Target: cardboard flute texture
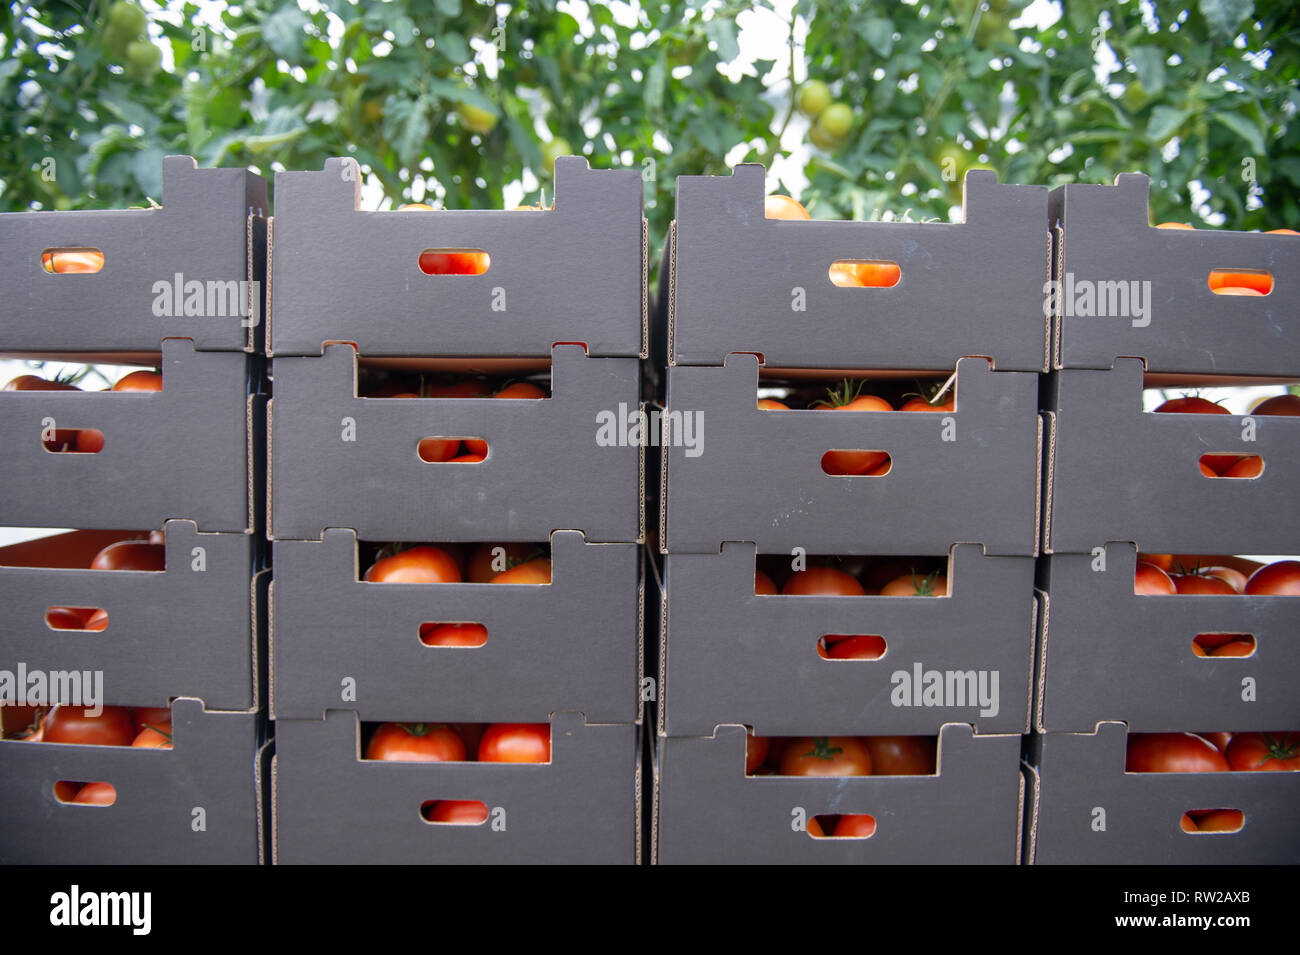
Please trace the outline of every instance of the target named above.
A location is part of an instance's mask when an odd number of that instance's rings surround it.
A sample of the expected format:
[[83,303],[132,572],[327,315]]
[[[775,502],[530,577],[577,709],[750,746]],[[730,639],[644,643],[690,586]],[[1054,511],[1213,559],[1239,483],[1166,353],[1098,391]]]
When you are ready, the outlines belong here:
[[[0,801],[12,821],[0,828],[0,863],[9,864],[119,865],[124,864],[258,864],[261,845],[257,714],[206,710],[198,699],[176,699],[172,705],[173,749],[80,745],[9,740],[0,741]],[[110,782],[116,789],[116,801],[108,807],[60,803],[54,792],[56,782]]]
[[[198,169],[193,158],[170,155],[162,161],[162,207],[138,210],[30,212],[0,214],[0,252],[7,267],[0,271],[0,300],[6,304],[0,323],[0,349],[8,353],[89,351],[118,352],[157,351],[163,338],[190,338],[199,351],[251,351],[260,346],[262,319],[262,284],[266,248],[267,191],[264,179],[245,169]],[[46,271],[42,254],[58,249],[96,249],[103,253],[104,266],[96,273],[58,274]]]
[[[634,358],[646,354],[646,236],[642,208],[643,184],[639,170],[591,170],[583,157],[560,157],[554,164],[554,208],[543,211],[359,211],[361,175],[352,159],[328,159],[322,171],[277,173],[269,352],[276,355],[320,355],[325,342],[351,341],[366,355],[430,354],[472,356],[495,354],[546,356],[556,342],[583,342],[591,356]],[[478,275],[428,275],[418,266],[421,252],[434,249],[483,250],[491,257],[487,271]]]
[[[552,352],[552,397],[538,400],[357,398],[355,352],[347,346],[329,346],[323,357],[274,359],[275,396],[271,403],[271,527],[275,539],[315,539],[325,527],[350,527],[367,540],[545,540],[553,529],[580,529],[593,541],[635,542],[641,538],[640,488],[642,448],[624,425],[639,410],[639,362],[633,358],[589,358],[579,346],[561,345]],[[417,455],[419,440],[434,436],[483,438],[489,445],[488,459],[479,463],[427,463]]]
[[[1300,307],[1300,293],[1289,280],[1300,270],[1300,236],[1235,232],[1210,229],[1156,229],[1149,224],[1149,178],[1142,173],[1119,174],[1114,185],[1068,184],[1052,191],[1049,204],[1057,236],[1056,294],[1054,298],[1054,367],[1106,369],[1121,355],[1143,358],[1148,371],[1295,377],[1300,373],[1300,324],[1293,319]],[[1216,294],[1208,283],[1212,270],[1268,271],[1273,277],[1272,292],[1260,297]]]
[[[682,176],[677,179],[675,227],[671,249],[672,288],[669,312],[669,356],[675,365],[717,365],[733,352],[759,353],[773,367],[944,369],[966,355],[988,355],[999,370],[1039,372],[1047,368],[1048,325],[1043,290],[1050,276],[1050,242],[1046,187],[998,184],[993,172],[971,171],[965,181],[963,224],[785,220],[764,218],[765,170],[758,164],[741,164],[728,176]],[[841,288],[831,283],[828,268],[837,260],[887,261],[901,267],[899,282],[890,288]]]
[[[761,411],[755,407],[760,367],[755,356],[734,354],[720,367],[670,367],[666,416],[682,437],[665,441],[664,550],[673,553],[716,553],[722,540],[754,540],[762,553],[786,552],[798,545],[809,553],[944,554],[955,540],[982,543],[990,555],[1033,556],[1037,539],[1040,429],[1036,374],[992,371],[982,358],[958,361],[954,413],[828,412],[817,410]],[[884,476],[836,476],[822,470],[822,457],[829,449],[870,449],[890,452],[893,468]]]
[[[359,580],[355,536],[351,529],[328,529],[320,542],[286,541],[275,544],[273,713],[276,719],[320,719],[329,709],[347,705],[364,718],[418,722],[430,719],[466,722],[540,722],[557,709],[580,711],[593,723],[631,723],[639,719],[639,557],[637,544],[587,544],[578,532],[558,531],[551,538],[552,581],[551,585],[374,583]],[[478,648],[423,646],[418,635],[422,622],[478,622],[488,630],[487,642]]]
[[[249,357],[239,352],[200,352],[188,341],[168,339],[161,344],[162,391],[153,393],[52,391],[0,392],[0,439],[9,450],[0,460],[0,485],[5,486],[0,525],[42,527],[74,527],[86,529],[160,528],[164,521],[175,518],[194,521],[203,532],[248,533],[261,513],[256,500],[263,470],[262,426],[265,397],[249,393]],[[99,429],[105,441],[98,454],[48,452],[42,437],[57,429]]]
[[[1125,773],[1126,729],[1123,723],[1105,722],[1089,733],[1049,733],[1035,737],[1032,764],[1037,777],[1037,803],[1029,850],[1035,864],[1106,864],[1259,865],[1300,863],[1300,772]],[[1244,825],[1238,832],[1183,832],[1180,820],[1185,812],[1203,809],[1234,809],[1244,812]]]
[[[636,864],[639,856],[640,777],[639,724],[594,724],[575,713],[556,713],[551,717],[552,743],[550,764],[517,764],[462,762],[416,763],[360,759],[360,726],[355,711],[332,710],[321,720],[278,720],[276,727],[275,786],[275,842],[277,863],[387,863]],[[489,808],[489,821],[480,825],[435,824],[424,821],[420,809],[425,802],[443,799],[483,801]]]
[[[1023,795],[1019,765],[1020,735],[974,735],[968,725],[948,724],[940,732],[938,774],[931,776],[803,777],[745,775],[746,732],[744,726],[719,726],[711,737],[658,737],[656,859],[659,864],[849,863],[854,864],[1014,864],[1019,860]],[[806,833],[806,820],[821,814],[864,813],[876,817],[877,829],[870,838],[815,838]]]
[[[1050,458],[1044,550],[1055,553],[1087,553],[1112,541],[1131,541],[1145,553],[1290,554],[1300,539],[1300,512],[1293,506],[1295,485],[1300,473],[1300,422],[1291,416],[1159,413],[1142,411],[1143,366],[1137,359],[1121,359],[1108,370],[1066,369],[1050,379]],[[1201,473],[1198,461],[1207,453],[1257,455],[1263,459],[1263,473],[1255,479],[1210,478]]]
[[[1044,732],[1090,732],[1102,720],[1124,720],[1132,730],[1141,732],[1218,731],[1271,731],[1300,726],[1300,699],[1294,689],[1300,682],[1300,659],[1293,638],[1300,620],[1300,601],[1286,596],[1181,595],[1166,597],[1134,594],[1136,554],[1131,544],[1107,544],[1101,571],[1095,554],[1055,555],[1045,559],[1045,620],[1042,628],[1041,689],[1036,723]],[[1202,634],[1249,634],[1257,643],[1253,655],[1244,658],[1199,656],[1193,652],[1193,639]]]

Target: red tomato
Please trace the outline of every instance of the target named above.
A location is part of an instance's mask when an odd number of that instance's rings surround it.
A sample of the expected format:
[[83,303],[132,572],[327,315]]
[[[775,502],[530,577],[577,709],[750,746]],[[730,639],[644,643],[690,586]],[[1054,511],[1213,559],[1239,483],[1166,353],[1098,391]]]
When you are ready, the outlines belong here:
[[891,287],[897,284],[901,275],[900,267],[896,264],[891,262],[860,262],[855,265],[856,276],[858,284],[864,287]]
[[478,825],[488,820],[488,808],[484,802],[473,800],[440,800],[432,803],[425,818],[432,822],[465,825]]
[[1174,559],[1174,555],[1168,554],[1149,554],[1139,553],[1137,556],[1139,565],[1144,562],[1155,566],[1167,573],[1173,569]]
[[1193,773],[1198,772],[1227,771],[1228,765],[1222,753],[1210,742],[1194,734],[1188,733],[1129,733],[1127,748],[1126,773],[1165,772]]
[[466,438],[463,443],[466,454],[465,456],[471,456],[480,461],[486,458],[488,451],[488,445],[486,441],[476,438]]
[[165,547],[149,543],[145,540],[125,540],[109,545],[97,553],[91,562],[90,569],[99,570],[164,571],[165,567]]
[[1228,732],[1215,732],[1205,733],[1204,732],[1195,734],[1214,744],[1221,752],[1225,752],[1233,734]]
[[1186,574],[1173,577],[1174,584],[1179,594],[1224,595],[1233,595],[1237,593],[1228,582],[1217,577],[1203,576],[1196,574]]
[[[886,451],[870,450],[830,450],[823,455],[821,465],[826,473],[839,476],[850,475],[862,475],[879,467],[891,459]],[[829,410],[855,412],[886,412],[894,410],[888,402],[881,398],[871,395],[861,395],[844,404],[833,404]]]
[[27,739],[40,728],[46,712],[45,707],[35,706],[22,706],[0,703],[0,736]]
[[162,373],[155,371],[139,370],[126,375],[113,385],[111,390],[115,392],[159,392],[163,390]]
[[1252,655],[1256,646],[1252,638],[1251,640],[1240,640],[1227,642],[1213,649],[1208,655],[1214,657],[1247,657]]
[[171,724],[171,707],[138,707],[133,709],[133,722],[137,730],[142,730],[148,726],[155,726],[165,723]]
[[782,775],[805,776],[848,776],[869,775],[873,772],[871,758],[867,748],[861,740],[855,737],[806,737],[793,740],[786,746],[780,762],[780,771]]
[[505,723],[489,725],[485,730],[478,749],[479,762],[538,763],[549,763],[551,756],[551,732],[549,724],[518,724]]
[[88,715],[84,706],[59,705],[54,708],[45,719],[43,737],[44,742],[86,745],[130,745],[136,734],[130,708],[106,705],[99,716]]
[[755,595],[778,595],[777,587],[771,578],[761,570],[756,570],[755,575]]
[[487,253],[470,251],[438,252],[426,251],[420,254],[418,261],[419,267],[424,274],[437,275],[477,275],[487,271],[490,261]]
[[774,399],[760,399],[757,403],[758,410],[781,410],[786,411],[790,410],[788,406],[782,402]]
[[1300,561],[1292,560],[1285,560],[1270,564],[1255,571],[1248,580],[1245,590],[1246,595],[1300,595]]
[[1215,270],[1208,277],[1208,284],[1211,289],[1217,292],[1230,288],[1237,289],[1249,289],[1264,295],[1272,291],[1273,283],[1272,276],[1266,273],[1246,272],[1232,272]]
[[97,429],[80,429],[75,432],[75,438],[76,452],[90,454],[97,453],[103,449],[105,442],[103,432]]
[[474,550],[470,558],[466,578],[467,582],[478,583],[490,582],[496,575],[531,559],[537,555],[538,549],[536,545],[529,543],[480,543]]
[[1263,471],[1263,457],[1251,455],[1239,458],[1234,464],[1221,472],[1221,476],[1227,478],[1250,479],[1259,477]]
[[746,750],[746,775],[753,774],[766,760],[770,750],[770,738],[757,736],[750,734],[747,739]]
[[939,403],[935,404],[922,397],[915,397],[910,399],[899,408],[900,411],[917,412],[953,412],[955,408],[955,397],[950,393]]
[[370,582],[399,583],[457,583],[461,581],[461,573],[456,561],[446,550],[430,545],[412,547],[376,561],[365,573],[363,580]]
[[1210,477],[1221,476],[1241,459],[1240,455],[1228,454],[1207,454],[1202,456],[1199,462],[1202,474]]
[[92,612],[79,608],[51,607],[46,611],[45,618],[48,627],[58,630],[82,630],[86,629],[85,625]]
[[835,838],[868,838],[873,835],[876,829],[876,821],[874,817],[868,814],[842,814],[833,832]]
[[544,399],[548,396],[543,389],[533,383],[520,381],[509,385],[496,393],[493,397],[500,399]]
[[865,592],[858,580],[843,571],[831,567],[817,566],[792,574],[781,591],[783,595],[817,595],[864,596]]
[[102,631],[107,629],[109,622],[109,617],[106,610],[101,608],[95,610],[88,619],[85,624],[84,629],[90,631]]
[[796,220],[809,220],[812,218],[802,204],[790,197],[785,195],[773,194],[765,197],[765,218]]
[[1229,410],[1204,398],[1197,396],[1186,396],[1168,400],[1155,409],[1156,412],[1164,413],[1230,414]]
[[151,724],[142,729],[131,743],[132,747],[173,749],[172,732],[172,725],[170,721]]
[[1142,595],[1170,595],[1178,593],[1176,585],[1166,572],[1153,564],[1138,561],[1135,577],[1134,593]]
[[104,254],[97,250],[74,250],[58,252],[46,252],[42,254],[42,262],[44,269],[48,272],[61,274],[96,273],[102,269],[104,262]]
[[550,584],[552,579],[551,575],[552,571],[551,561],[547,558],[536,558],[513,567],[494,576],[490,582],[496,584]]
[[870,755],[873,775],[934,775],[937,756],[937,739],[926,736],[875,736],[862,738]]
[[1201,569],[1200,573],[1204,576],[1219,579],[1225,582],[1238,594],[1244,593],[1248,578],[1246,574],[1234,568],[1223,566],[1212,566]]
[[1215,832],[1234,832],[1240,830],[1244,823],[1244,814],[1239,810],[1221,809],[1184,814],[1182,824],[1184,831]]
[[70,801],[75,804],[102,806],[109,806],[115,803],[117,796],[115,787],[107,782],[91,782],[82,787]]
[[934,572],[927,575],[921,576],[913,573],[900,576],[887,584],[881,590],[881,596],[906,596],[945,597],[948,593],[946,576]]
[[1267,399],[1259,404],[1252,410],[1252,414],[1261,415],[1300,416],[1300,395],[1290,394],[1284,394]]
[[835,262],[829,267],[828,277],[832,284],[838,287],[862,287],[862,283],[857,271],[856,263],[841,263]]
[[453,729],[445,724],[417,723],[412,724],[384,723],[375,731],[366,748],[365,759],[415,762],[462,761],[466,759],[466,750],[463,740]]
[[1300,732],[1280,733],[1241,733],[1234,735],[1226,750],[1227,763],[1233,771],[1300,771]]
[[806,831],[808,835],[817,838],[824,838],[825,834],[822,826],[817,817],[812,817],[807,820]]
[[456,647],[479,647],[486,643],[488,636],[487,628],[477,623],[454,623],[448,624],[421,625],[420,638],[422,643],[427,646]]
[[886,642],[882,637],[875,635],[858,635],[840,636],[832,641],[832,634],[825,637],[825,648],[819,643],[818,652],[823,658],[842,660],[875,660],[883,656],[886,651]]
[[486,455],[481,453],[468,453],[449,459],[449,463],[478,463],[485,460]]
[[21,391],[81,391],[76,385],[56,380],[47,380],[35,375],[22,375],[11,380],[0,390]]

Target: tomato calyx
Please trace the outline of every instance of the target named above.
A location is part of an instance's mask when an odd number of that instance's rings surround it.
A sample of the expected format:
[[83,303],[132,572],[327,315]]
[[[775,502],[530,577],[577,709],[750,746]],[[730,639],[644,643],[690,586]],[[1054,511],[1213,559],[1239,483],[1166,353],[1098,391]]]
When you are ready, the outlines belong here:
[[438,730],[445,728],[449,728],[449,724],[443,723],[400,723],[396,724],[411,735],[417,737],[424,737]]
[[820,407],[837,408],[850,404],[861,396],[862,390],[866,383],[862,380],[855,381],[846,377],[838,385],[827,388],[827,398],[813,402],[809,407]]
[[141,725],[139,733],[142,733],[147,730],[154,732],[163,737],[169,744],[173,743],[173,739],[172,732],[167,727],[171,724],[157,724],[145,723]]
[[830,737],[813,737],[813,749],[801,754],[801,758],[812,757],[829,761],[833,760],[844,752],[841,747],[830,745]]
[[383,545],[376,551],[375,558],[376,563],[380,560],[395,556],[416,546],[405,542],[391,542]]
[[914,570],[911,575],[916,594],[919,596],[936,596],[935,591],[935,585],[938,578],[944,576],[937,570],[929,573],[919,579]]
[[1261,734],[1262,741],[1267,749],[1266,753],[1256,764],[1256,768],[1263,766],[1268,760],[1286,761],[1300,757],[1300,735],[1288,734],[1278,737],[1266,732]]

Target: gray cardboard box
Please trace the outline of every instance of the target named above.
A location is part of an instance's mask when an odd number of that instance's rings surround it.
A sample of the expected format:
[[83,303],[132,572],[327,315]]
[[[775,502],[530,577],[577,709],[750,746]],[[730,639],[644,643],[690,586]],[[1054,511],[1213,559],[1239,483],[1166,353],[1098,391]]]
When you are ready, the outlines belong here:
[[[0,351],[7,353],[85,352],[156,352],[163,338],[189,338],[198,350],[251,351],[260,346],[268,203],[266,181],[245,169],[198,169],[190,156],[168,156],[163,161],[162,207],[138,210],[30,212],[0,214],[0,251],[6,266],[0,270]],[[88,274],[56,274],[45,271],[43,252],[62,249],[97,249],[105,256],[101,271]]]
[[[9,450],[0,460],[0,485],[6,490],[0,508],[0,525],[97,529],[160,528],[169,518],[192,520],[204,532],[249,533],[261,512],[258,502],[262,471],[265,396],[250,393],[249,357],[239,352],[200,352],[189,341],[169,339],[161,344],[162,391],[154,393],[50,391],[0,392],[0,441]],[[47,452],[41,438],[48,429],[84,429],[102,430],[105,447],[95,454]]]
[[[270,352],[277,355],[320,355],[325,342],[353,341],[363,355],[548,355],[556,342],[583,342],[592,356],[638,357],[646,354],[646,235],[642,209],[643,184],[639,170],[591,170],[583,157],[560,157],[554,167],[554,208],[544,211],[360,211],[361,176],[353,159],[329,159],[322,170],[276,173]],[[489,270],[479,275],[426,275],[419,267],[420,252],[433,249],[485,250],[490,256]]]
[[[1300,540],[1300,511],[1294,507],[1296,481],[1300,473],[1300,421],[1287,417],[1143,412],[1142,408],[1143,366],[1137,359],[1120,359],[1110,370],[1062,370],[1049,381],[1049,464],[1045,486],[1044,551],[1058,553],[1086,553],[1111,541],[1131,541],[1144,553],[1290,554]],[[1265,470],[1257,479],[1206,478],[1200,471],[1198,460],[1207,452],[1262,456]]]
[[[351,527],[365,540],[545,540],[553,529],[583,530],[589,540],[633,542],[641,539],[641,445],[622,424],[639,409],[639,369],[635,358],[589,358],[578,345],[556,346],[551,360],[552,398],[538,400],[357,398],[355,350],[335,345],[321,357],[276,358],[273,364],[275,396],[271,403],[271,526],[274,539],[316,539],[324,527]],[[420,438],[432,436],[485,438],[490,448],[486,461],[471,464],[426,463],[416,453]]]
[[[1300,627],[1300,600],[1283,596],[1180,595],[1164,597],[1133,594],[1136,553],[1131,544],[1110,543],[1102,555],[1054,555],[1042,561],[1048,593],[1039,594],[1045,611],[1041,632],[1039,688],[1036,721],[1040,732],[1091,732],[1100,721],[1121,719],[1138,732],[1221,731],[1271,731],[1300,726],[1300,658],[1293,639]],[[1191,644],[1199,633],[1241,633],[1255,636],[1256,652],[1248,658],[1196,657]]]
[[[274,772],[275,861],[279,864],[389,864],[454,863],[567,864],[577,863],[634,864],[640,862],[640,724],[597,725],[572,712],[552,716],[552,759],[548,765],[463,762],[417,763],[360,759],[360,726],[355,711],[332,710],[321,720],[278,720]],[[480,800],[489,807],[489,821],[481,825],[428,824],[419,813],[423,802],[439,799]]]
[[[938,773],[932,776],[794,777],[788,776],[745,776],[746,730],[741,726],[719,726],[712,737],[657,737],[655,861],[660,864],[927,864],[1015,864],[1019,860],[1024,789],[1019,767],[1020,735],[978,736],[965,724],[947,724],[940,733]],[[877,819],[876,834],[866,839],[810,837],[804,827],[806,820],[819,814],[866,813]]]
[[[114,699],[142,705],[157,705],[173,696],[197,697],[216,710],[247,710],[256,708],[259,620],[258,591],[265,588],[269,570],[254,576],[254,536],[198,533],[192,521],[172,520],[166,524],[166,571],[93,571],[87,567],[98,550],[125,535],[112,532],[78,531],[0,548],[0,601],[8,610],[0,624],[0,666],[11,669],[22,662],[30,671],[102,670],[105,690]],[[110,622],[104,631],[52,630],[45,621],[46,610],[52,607],[89,607],[106,609]]]
[[[1097,726],[1093,734],[1054,733],[1033,737],[1038,747],[1032,758],[1034,804],[1027,850],[1035,864],[1174,864],[1251,865],[1300,863],[1300,772],[1125,773],[1126,726],[1108,721]],[[1179,824],[1183,813],[1200,809],[1235,809],[1244,812],[1245,824],[1238,832],[1186,833]]]
[[[1150,372],[1300,377],[1300,292],[1291,280],[1300,270],[1300,237],[1208,229],[1157,229],[1149,224],[1149,178],[1143,174],[1120,174],[1113,185],[1069,184],[1051,191],[1050,209],[1057,236],[1056,279],[1060,284],[1054,296],[1054,367],[1108,369],[1118,356],[1143,358]],[[1265,297],[1218,295],[1207,284],[1212,269],[1262,270],[1273,274],[1274,289]]]
[[[830,413],[818,410],[758,411],[759,362],[753,355],[728,355],[722,367],[670,367],[666,420],[673,428],[662,449],[665,466],[661,546],[668,553],[716,553],[722,540],[752,540],[763,553],[787,552],[798,546],[810,553],[902,555],[946,553],[954,541],[982,543],[990,555],[1032,556],[1036,551],[1041,430],[1035,374],[992,371],[983,359],[962,359],[957,365],[955,413],[893,412]],[[874,449],[891,453],[893,470],[880,477],[831,475],[822,470],[821,457],[829,449]]]
[[[540,722],[557,709],[580,711],[593,723],[635,722],[639,717],[641,593],[637,544],[587,544],[578,532],[560,531],[552,535],[552,585],[370,583],[360,580],[354,531],[333,527],[318,541],[285,541],[276,543],[273,594],[273,713],[276,719],[319,719],[330,709],[348,705],[365,719],[473,721]],[[488,641],[479,648],[425,646],[419,640],[421,622],[479,622],[488,629]]]
[[[764,218],[765,168],[759,164],[741,164],[728,176],[682,176],[677,179],[676,220],[669,250],[673,281],[668,311],[669,356],[674,364],[717,365],[733,352],[760,353],[772,367],[946,369],[968,354],[989,356],[999,370],[1040,371],[1047,367],[1048,324],[1044,307],[1044,287],[1050,276],[1050,239],[1045,186],[999,185],[993,172],[973,171],[966,174],[963,224],[899,222],[793,221]],[[827,271],[834,260],[894,261],[902,269],[898,283],[890,288],[843,288],[833,285]]]
[[[81,745],[0,740],[0,804],[5,807],[6,822],[0,826],[0,863],[86,865],[258,864],[261,860],[262,803],[259,797],[257,713],[209,711],[196,699],[176,699],[172,705],[173,749]],[[56,781],[109,781],[117,790],[116,802],[104,807],[61,803],[53,793]]]
[[[754,595],[755,556],[752,545],[728,542],[717,555],[671,554],[665,558],[666,573],[661,731],[671,736],[705,736],[721,723],[742,723],[764,736],[934,734],[944,724],[959,720],[975,725],[982,734],[1028,732],[1035,625],[1033,557],[986,557],[978,545],[960,544],[952,549],[948,598],[767,596]],[[879,634],[887,640],[887,653],[876,661],[835,661],[818,656],[817,641],[826,634]]]

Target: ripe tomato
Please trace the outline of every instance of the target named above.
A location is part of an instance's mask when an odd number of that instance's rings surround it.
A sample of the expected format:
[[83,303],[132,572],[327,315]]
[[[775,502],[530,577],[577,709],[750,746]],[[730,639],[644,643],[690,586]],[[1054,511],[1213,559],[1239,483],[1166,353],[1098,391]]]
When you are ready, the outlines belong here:
[[109,622],[109,616],[106,610],[99,608],[94,611],[85,623],[84,629],[90,631],[102,631],[107,629]]
[[771,744],[770,738],[766,737],[755,736],[751,733],[747,738],[746,749],[746,774],[751,776],[765,761],[769,753]]
[[46,610],[45,619],[46,623],[50,628],[58,630],[83,630],[92,612],[82,608],[51,607]]
[[1158,413],[1230,414],[1229,410],[1204,398],[1197,396],[1183,396],[1183,397],[1167,400],[1154,410]]
[[0,737],[27,738],[40,727],[46,712],[45,707],[33,706],[22,706],[0,703]]
[[420,545],[404,550],[375,562],[365,573],[363,580],[369,582],[398,583],[459,583],[462,579],[459,567],[453,557],[443,549],[429,545]]
[[1300,395],[1290,394],[1285,394],[1269,398],[1259,404],[1252,410],[1252,414],[1261,415],[1300,416]]
[[551,755],[551,733],[549,723],[533,724],[503,723],[489,725],[485,730],[478,749],[478,759],[482,762],[533,763],[549,763]]
[[550,584],[552,579],[551,574],[551,561],[547,558],[534,558],[500,573],[493,577],[490,582],[496,584]]
[[1167,573],[1172,570],[1174,562],[1174,555],[1168,554],[1148,554],[1141,553],[1137,554],[1139,565],[1144,562],[1155,566]]
[[70,801],[75,804],[102,806],[109,806],[115,803],[117,796],[115,787],[107,782],[91,782],[84,785]]
[[1295,596],[1300,595],[1300,561],[1292,560],[1285,560],[1272,563],[1255,571],[1249,579],[1244,592],[1248,595],[1286,595]]
[[49,713],[44,722],[43,741],[54,743],[68,743],[84,745],[130,745],[136,734],[130,708],[105,705],[100,716],[90,716],[84,706],[58,705]]
[[105,442],[103,432],[97,429],[80,429],[75,432],[75,452],[90,454],[97,453],[103,449]]
[[817,817],[811,817],[807,820],[806,827],[806,831],[808,835],[817,838],[825,838],[825,833],[822,826]]
[[48,380],[35,375],[21,375],[11,380],[0,390],[19,391],[81,391],[77,386],[66,382],[55,380]]
[[1127,748],[1126,773],[1160,772],[1198,772],[1227,771],[1228,765],[1224,756],[1212,743],[1192,733],[1129,733]]
[[865,592],[858,580],[843,571],[831,567],[817,566],[792,574],[781,591],[783,595],[822,595],[845,596],[864,596]]
[[876,829],[876,821],[874,817],[868,814],[842,814],[833,832],[835,838],[868,838],[873,835]]
[[806,737],[795,739],[787,745],[780,762],[780,771],[782,775],[805,776],[846,776],[869,775],[873,772],[870,754],[861,739],[854,737]]
[[1234,735],[1226,750],[1226,756],[1229,767],[1234,771],[1300,771],[1300,732],[1281,733],[1241,733]]
[[857,264],[849,262],[843,263],[835,262],[828,268],[828,277],[832,284],[838,287],[858,287],[862,286],[857,270]]
[[1230,272],[1217,270],[1208,276],[1208,286],[1217,293],[1225,293],[1230,289],[1243,289],[1266,295],[1271,292],[1273,285],[1272,277],[1268,273],[1250,272]]
[[1170,595],[1178,593],[1175,583],[1165,571],[1153,564],[1142,561],[1138,561],[1135,577],[1134,593],[1142,595]]
[[1202,474],[1209,477],[1221,476],[1241,459],[1241,456],[1233,454],[1223,454],[1213,453],[1200,456],[1199,462]]
[[43,253],[42,262],[44,269],[48,272],[59,274],[96,273],[102,269],[104,262],[104,254],[97,250],[74,250],[68,251]]
[[878,635],[857,635],[841,636],[837,639],[832,639],[832,635],[827,635],[824,640],[825,646],[819,643],[818,650],[822,658],[842,660],[875,660],[883,656],[886,651],[886,641]]
[[416,723],[412,724],[384,723],[375,731],[366,748],[365,759],[415,762],[462,761],[466,759],[466,750],[463,740],[452,728],[444,724]]
[[955,396],[950,393],[940,402],[936,404],[920,396],[912,398],[903,404],[898,410],[913,412],[953,412],[955,408]]
[[111,390],[115,392],[159,392],[163,390],[162,374],[160,372],[145,370],[137,370],[126,375],[113,385]]
[[[846,475],[863,475],[889,462],[890,458],[888,452],[875,450],[864,451],[854,450],[829,450],[822,456],[822,468],[826,473],[839,476]],[[894,410],[888,401],[873,395],[860,395],[843,404],[834,403],[835,398],[829,410],[856,412],[886,412]]]
[[477,825],[487,821],[489,813],[485,803],[475,800],[440,800],[432,803],[425,817],[429,822],[465,825]]
[[1240,830],[1244,823],[1244,815],[1240,810],[1223,809],[1219,810],[1199,811],[1185,814],[1182,818],[1182,827],[1185,832],[1234,832]]
[[761,399],[757,401],[757,410],[782,410],[787,411],[791,409],[784,403],[775,399]]
[[466,453],[450,459],[448,463],[479,463],[485,460],[485,453]]
[[1195,734],[1214,744],[1221,752],[1225,752],[1233,734],[1229,732],[1204,732]]
[[1256,646],[1253,639],[1237,640],[1227,642],[1213,649],[1208,655],[1214,657],[1248,657],[1252,655]]
[[481,543],[475,547],[469,561],[466,577],[467,582],[484,583],[491,581],[496,575],[531,559],[537,555],[538,549],[533,543]]
[[1222,580],[1226,583],[1238,594],[1244,593],[1248,578],[1246,574],[1232,567],[1220,566],[1212,566],[1201,569],[1200,573],[1204,576]]
[[418,265],[423,273],[431,275],[480,275],[488,270],[490,259],[488,253],[468,250],[459,250],[448,252],[423,251],[419,256]]
[[903,575],[891,581],[881,589],[881,596],[905,596],[946,597],[948,593],[946,576],[936,572],[922,576],[912,573]]
[[1215,294],[1220,295],[1251,296],[1263,296],[1265,293],[1253,288],[1238,287],[1223,287],[1215,290]]
[[863,739],[870,756],[873,775],[934,775],[937,755],[937,739],[925,736],[872,736]]
[[799,202],[788,196],[773,194],[765,197],[765,218],[800,220],[810,220],[811,217],[805,208]]
[[1263,459],[1259,456],[1253,455],[1239,458],[1233,465],[1221,472],[1221,476],[1227,478],[1235,478],[1250,479],[1259,477],[1263,471]]
[[901,276],[900,266],[892,262],[859,262],[854,265],[858,284],[864,287],[891,287],[897,284]]
[[91,562],[90,569],[98,570],[163,571],[165,567],[165,547],[149,543],[145,540],[125,540],[109,545],[97,553]]
[[480,461],[486,458],[488,451],[488,445],[486,441],[476,438],[464,439],[463,445],[466,453],[465,457],[472,457]]
[[172,732],[172,725],[170,721],[166,721],[148,725],[140,731],[131,743],[132,747],[143,748],[173,749]]
[[132,710],[134,725],[138,731],[148,726],[155,726],[171,722],[171,711],[169,707],[137,707]]
[[1176,575],[1172,578],[1178,594],[1183,595],[1189,594],[1210,595],[1233,595],[1237,593],[1228,582],[1217,577],[1203,576],[1199,574]]
[[535,384],[522,381],[510,384],[492,396],[499,399],[545,399],[547,396],[545,391]]
[[760,570],[756,570],[755,575],[755,595],[777,595],[778,591],[774,582],[767,574]]
[[487,643],[488,631],[483,625],[476,623],[446,623],[444,624],[423,624],[420,629],[420,638],[422,643],[427,646],[456,647],[478,647]]

